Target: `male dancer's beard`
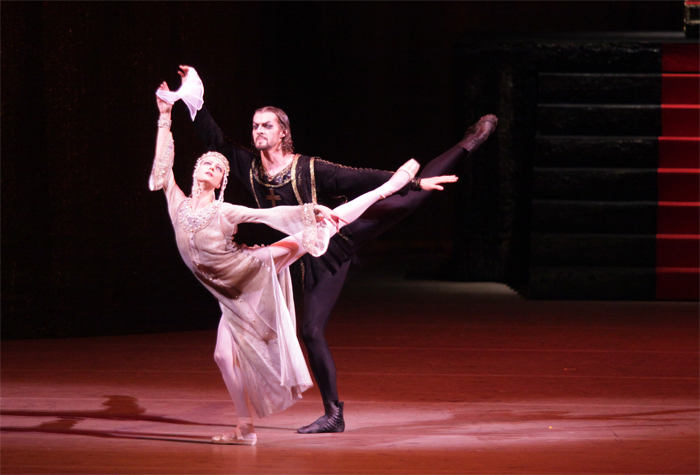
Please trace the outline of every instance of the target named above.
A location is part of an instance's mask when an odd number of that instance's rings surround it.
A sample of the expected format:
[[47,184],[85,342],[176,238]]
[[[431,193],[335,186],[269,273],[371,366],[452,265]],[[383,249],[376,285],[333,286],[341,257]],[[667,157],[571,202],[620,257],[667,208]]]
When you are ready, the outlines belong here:
[[282,141],[278,142],[278,144],[274,147],[270,145],[269,141],[265,140],[263,141],[264,145],[259,146],[257,141],[253,141],[253,146],[256,150],[260,152],[265,151],[269,151],[267,150],[274,152],[281,150],[283,150],[283,145]]
[[256,150],[261,151],[267,150],[271,148],[269,144],[269,142],[265,141],[260,145],[258,145],[258,141],[256,140],[253,144]]
[[[270,150],[270,151],[274,151],[268,139],[262,137],[262,141],[260,142],[257,139],[253,140],[253,146],[256,150],[260,152]],[[278,143],[278,148],[281,144],[281,141],[279,145]],[[258,143],[260,143],[261,144],[259,146]]]

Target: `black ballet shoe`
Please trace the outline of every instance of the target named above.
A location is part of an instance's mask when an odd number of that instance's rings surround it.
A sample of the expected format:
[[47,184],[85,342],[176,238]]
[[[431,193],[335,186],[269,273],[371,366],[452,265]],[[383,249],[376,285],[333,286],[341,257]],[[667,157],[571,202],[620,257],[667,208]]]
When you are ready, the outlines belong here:
[[498,121],[497,116],[490,114],[484,116],[476,123],[468,128],[462,140],[457,144],[472,154],[490,135],[496,128]]
[[333,402],[325,403],[324,401],[325,414],[309,425],[300,428],[296,431],[301,434],[318,433],[335,433],[344,432],[345,426],[343,415],[344,402]]

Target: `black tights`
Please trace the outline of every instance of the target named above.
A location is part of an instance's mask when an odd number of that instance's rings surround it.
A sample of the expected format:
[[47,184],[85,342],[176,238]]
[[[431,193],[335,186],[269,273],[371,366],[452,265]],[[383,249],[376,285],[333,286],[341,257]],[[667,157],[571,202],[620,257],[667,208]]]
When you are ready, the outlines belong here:
[[[326,325],[339,296],[351,262],[347,258],[334,275],[329,269],[316,270],[321,273],[315,277],[315,285],[311,285],[308,273],[303,296],[303,306],[301,326],[301,336],[307,349],[311,369],[325,403],[338,401],[335,364],[325,338]],[[429,198],[432,192],[422,191],[412,191],[404,196],[396,194],[374,204],[358,219],[346,227],[346,231],[353,236],[353,253],[357,252],[363,245],[375,238],[415,210]],[[456,145],[427,164],[418,176],[425,178],[449,174],[462,157],[467,156],[468,151]]]
[[338,299],[348,272],[350,260],[343,262],[335,275],[325,268],[318,278],[316,285],[313,289],[304,291],[303,298],[303,315],[301,325],[301,337],[307,349],[310,367],[323,398],[324,402],[338,401],[335,364],[325,338],[325,330],[331,313]]

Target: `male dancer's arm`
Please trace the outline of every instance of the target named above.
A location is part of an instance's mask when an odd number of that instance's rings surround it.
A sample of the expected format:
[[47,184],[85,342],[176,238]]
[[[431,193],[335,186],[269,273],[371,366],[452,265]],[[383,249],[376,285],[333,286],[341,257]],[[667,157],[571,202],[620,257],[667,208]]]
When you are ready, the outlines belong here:
[[212,117],[206,105],[202,105],[193,122],[196,134],[204,144],[208,151],[216,151],[226,156],[229,161],[230,166],[233,173],[242,183],[247,184],[253,155],[250,151],[234,143],[228,139]]
[[[392,172],[379,170],[348,167],[320,160],[315,160],[314,185],[319,187],[322,194],[321,203],[331,204],[339,198],[352,199],[377,187],[384,183],[392,176]],[[197,113],[194,120],[195,131],[209,151],[216,151],[225,155],[230,162],[232,171],[237,178],[248,187],[250,169],[253,158],[252,152],[230,141],[219,127],[202,101],[200,109]],[[420,179],[415,179],[396,194],[404,196],[411,190],[417,191],[421,190],[442,189],[430,183],[421,183]],[[184,81],[190,68],[182,66],[183,72],[179,73]],[[254,194],[254,190],[248,190]]]
[[[348,200],[354,199],[360,195],[376,188],[387,181],[393,174],[393,172],[372,169],[348,167],[325,161],[317,158],[314,163],[316,185],[322,194],[319,198],[320,204],[331,204],[335,198],[342,197]],[[228,158],[233,172],[247,184],[252,158],[251,152],[235,144],[228,139],[213,118],[204,104],[197,114],[194,121],[195,131],[204,144],[207,150],[220,152]],[[410,190],[410,183],[396,194],[403,196]]]
[[[250,188],[248,177],[253,159],[253,154],[248,150],[233,143],[227,138],[211,116],[203,101],[204,89],[202,82],[194,68],[182,65],[178,73],[183,81],[178,91],[172,93],[168,92],[166,98],[171,104],[179,99],[187,105],[195,127],[195,131],[205,145],[208,151],[216,151],[223,154],[228,159],[233,175],[248,188]],[[252,189],[248,190],[253,193]]]
[[[373,169],[348,167],[323,160],[317,158],[314,162],[315,174],[315,184],[321,196],[332,199],[343,198],[350,200],[377,187],[388,180],[394,172]],[[415,191],[437,189],[442,189],[440,186],[436,187],[431,180],[424,183],[420,179],[415,179],[400,190],[397,195],[404,196],[410,191]],[[445,180],[437,179],[436,183],[446,182]]]

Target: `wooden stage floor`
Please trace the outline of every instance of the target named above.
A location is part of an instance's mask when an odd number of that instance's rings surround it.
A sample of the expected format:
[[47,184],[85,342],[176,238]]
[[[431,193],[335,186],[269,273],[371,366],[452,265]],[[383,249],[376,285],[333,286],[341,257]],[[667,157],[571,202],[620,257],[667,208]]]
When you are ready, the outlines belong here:
[[327,331],[339,372],[339,392],[345,402],[347,430],[341,434],[299,435],[294,429],[315,419],[322,411],[318,390],[310,389],[301,403],[268,419],[256,420],[259,441],[256,447],[220,446],[208,443],[212,436],[229,430],[236,417],[213,359],[214,331],[54,340],[8,341],[2,343],[1,473],[55,474],[381,473],[636,474],[655,473],[686,474],[699,473],[699,409],[698,304],[691,302],[609,302],[527,301],[499,284],[464,284],[384,279],[357,279],[349,285]]

